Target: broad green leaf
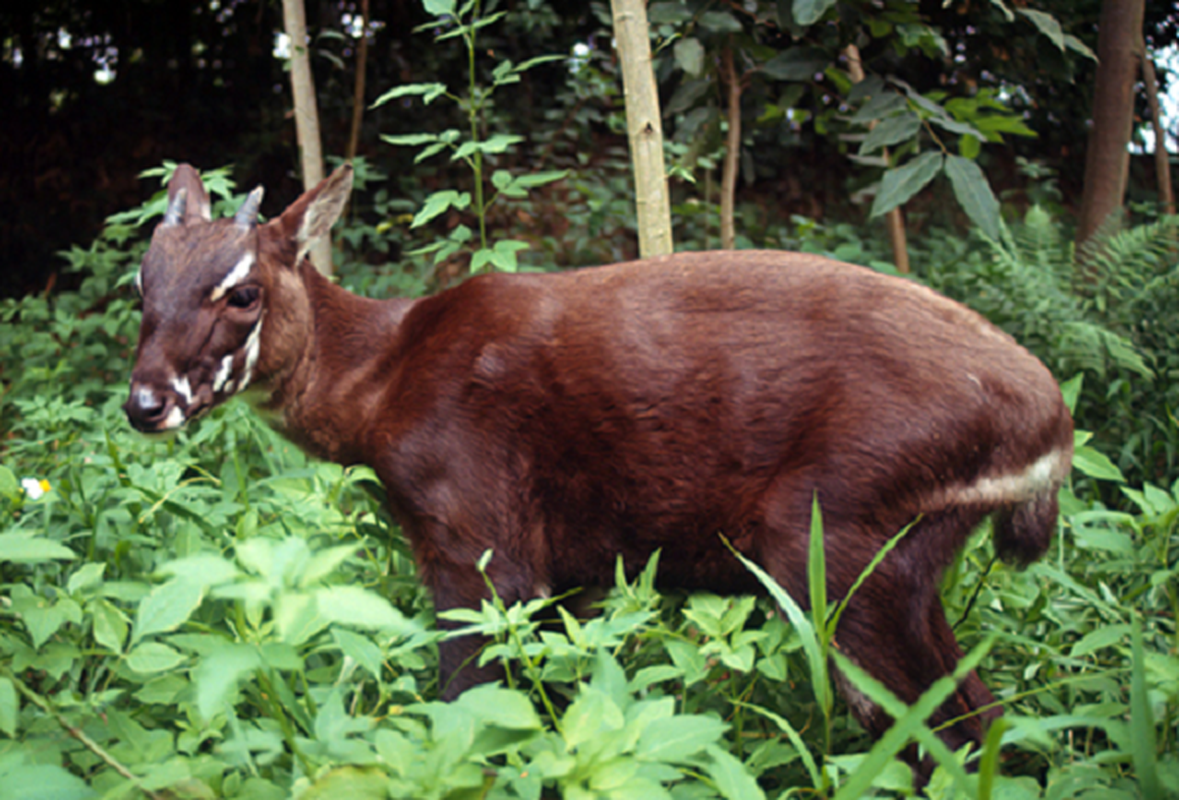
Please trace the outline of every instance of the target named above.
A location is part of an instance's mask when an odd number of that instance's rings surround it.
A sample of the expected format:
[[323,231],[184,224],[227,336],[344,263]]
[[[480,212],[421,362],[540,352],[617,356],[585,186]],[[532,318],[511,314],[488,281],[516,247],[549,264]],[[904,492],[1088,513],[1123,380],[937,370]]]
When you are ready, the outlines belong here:
[[197,707],[203,718],[209,720],[225,709],[237,688],[239,680],[262,666],[260,655],[252,645],[232,643],[225,646],[207,655],[199,661],[193,672],[193,679],[197,689]]
[[422,209],[416,214],[411,224],[411,228],[419,227],[444,213],[452,207],[462,210],[470,205],[470,194],[465,192],[461,193],[453,190],[444,190],[430,195]]
[[393,607],[389,601],[374,592],[355,586],[333,586],[314,591],[314,595],[320,616],[329,621],[347,626],[370,629],[403,630],[411,627],[402,614]]
[[1000,225],[999,202],[995,197],[985,176],[976,162],[953,154],[946,156],[945,171],[951,182],[957,200],[969,217],[982,231],[987,237],[998,242],[1001,236]]
[[1028,18],[1039,30],[1045,36],[1062,51],[1065,49],[1064,33],[1058,20],[1048,13],[1032,9],[1021,8],[1016,11]]
[[23,764],[5,771],[3,778],[3,800],[90,800],[99,796],[85,782],[56,764]]
[[731,13],[727,11],[707,11],[699,16],[699,23],[704,29],[714,33],[740,33],[743,29],[738,19]]
[[134,647],[127,656],[127,664],[133,671],[141,673],[148,673],[163,672],[174,669],[186,660],[186,656],[174,649],[164,644],[157,642],[147,642]]
[[1091,49],[1075,36],[1071,34],[1064,34],[1064,40],[1066,47],[1094,61],[1098,60],[1096,55]]
[[635,757],[648,761],[685,762],[702,750],[720,740],[728,725],[715,717],[678,715],[654,720],[643,730],[635,750]]
[[776,80],[807,82],[813,80],[815,74],[823,71],[827,65],[829,60],[824,52],[819,48],[798,46],[790,48],[780,53],[762,65],[761,70],[765,75]]
[[866,155],[881,148],[910,140],[917,134],[921,127],[920,118],[910,110],[903,113],[888,117],[882,120],[868,133],[859,150],[859,155]]
[[456,0],[423,0],[423,6],[427,13],[437,16],[449,16],[455,14]]
[[67,586],[67,591],[71,594],[75,594],[80,590],[101,584],[106,565],[102,562],[91,562],[83,565],[70,576]]
[[350,800],[385,800],[389,795],[387,790],[388,778],[382,770],[373,767],[344,766],[335,768],[316,778],[312,784],[299,794],[300,800],[339,800],[343,798]]
[[71,560],[77,557],[72,550],[57,542],[27,533],[0,533],[0,562],[30,563],[39,563],[59,559]]
[[20,487],[18,480],[12,470],[0,463],[0,495],[14,495]]
[[683,71],[693,77],[699,77],[703,70],[704,50],[703,46],[696,37],[681,38],[674,46],[674,52],[676,63]]
[[802,26],[810,26],[816,22],[835,4],[835,0],[793,0],[793,15],[796,22]]
[[1130,625],[1122,624],[1105,625],[1091,631],[1075,643],[1070,653],[1073,658],[1079,658],[1098,650],[1118,644],[1130,631]]
[[705,768],[715,783],[717,789],[726,800],[764,800],[765,794],[756,781],[741,762],[726,750],[714,745],[707,748],[711,763]]
[[200,605],[204,594],[204,587],[176,578],[156,587],[140,602],[135,621],[132,645],[146,637],[153,634],[173,631],[185,622]]
[[1074,452],[1073,467],[1088,476],[1098,479],[1125,482],[1125,478],[1117,467],[1107,456],[1091,447],[1086,446],[1078,448]]
[[344,655],[351,658],[378,680],[382,680],[384,659],[380,648],[367,637],[341,627],[336,627],[330,632]]
[[302,588],[318,583],[330,575],[357,552],[357,545],[341,545],[317,552],[313,556],[300,577],[298,586]]
[[535,709],[528,697],[521,692],[503,688],[494,684],[486,684],[469,689],[453,703],[469,711],[485,723],[512,730],[539,730],[542,726]]
[[88,605],[88,609],[92,615],[93,633],[96,641],[101,645],[116,653],[121,653],[126,642],[130,625],[127,617],[120,609],[105,599],[100,599]]
[[647,13],[649,24],[678,23],[691,20],[694,12],[681,2],[660,2],[651,4],[648,8]]
[[886,213],[894,208],[902,205],[923,188],[942,170],[943,156],[937,152],[926,152],[908,161],[901,167],[887,171],[884,175],[873,205],[870,216],[875,217]]
[[185,580],[194,585],[208,587],[232,581],[241,574],[235,565],[227,559],[211,553],[204,553],[178,559],[166,563],[158,570],[161,574]]
[[0,731],[11,738],[15,738],[19,715],[19,703],[15,687],[10,678],[0,676]]

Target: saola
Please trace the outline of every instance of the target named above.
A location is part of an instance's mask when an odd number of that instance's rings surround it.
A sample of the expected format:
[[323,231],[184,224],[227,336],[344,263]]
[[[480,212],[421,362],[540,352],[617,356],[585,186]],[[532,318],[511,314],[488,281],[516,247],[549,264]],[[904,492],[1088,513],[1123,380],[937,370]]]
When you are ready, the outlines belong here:
[[[546,275],[480,275],[430,298],[377,301],[356,297],[320,275],[304,257],[336,220],[351,188],[352,171],[345,165],[266,225],[255,224],[262,190],[252,193],[234,219],[210,220],[208,197],[195,170],[184,164],[169,183],[169,205],[136,279],[143,298],[142,328],[126,413],[136,429],[151,432],[173,430],[243,390],[282,433],[319,458],[370,465],[381,479],[438,609],[476,607],[487,594],[475,561],[492,548],[489,577],[507,604],[577,586],[611,584],[617,556],[633,571],[659,548],[664,584],[723,592],[750,592],[755,582],[722,543],[721,534],[801,600],[807,597],[806,565],[811,498],[818,497],[824,513],[828,597],[842,598],[885,541],[915,519],[917,523],[853,596],[837,630],[837,647],[908,703],[953,669],[961,654],[938,598],[939,578],[974,526],[991,514],[998,555],[1022,566],[1045,551],[1057,520],[1057,490],[1071,467],[1072,422],[1055,381],[1039,361],[974,312],[914,283],[812,255],[777,252],[701,252]],[[973,672],[932,719],[951,748],[979,741],[994,698]],[[469,636],[440,645],[442,692],[448,698],[497,673],[465,662],[481,643]],[[871,732],[880,734],[890,721],[878,708],[853,696],[852,709]]]

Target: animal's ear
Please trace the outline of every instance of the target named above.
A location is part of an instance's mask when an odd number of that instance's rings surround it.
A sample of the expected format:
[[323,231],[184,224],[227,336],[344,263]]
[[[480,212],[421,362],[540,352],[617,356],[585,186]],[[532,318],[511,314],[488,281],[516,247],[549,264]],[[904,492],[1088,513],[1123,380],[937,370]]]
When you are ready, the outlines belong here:
[[314,245],[329,234],[330,230],[341,214],[351,192],[353,177],[351,164],[344,164],[316,186],[305,193],[289,207],[272,223],[280,227],[282,235],[293,240],[298,251],[294,262],[297,266]]
[[210,200],[196,169],[187,163],[178,165],[168,184],[168,205],[163,224],[168,225],[182,224],[186,225],[199,221],[211,221]]

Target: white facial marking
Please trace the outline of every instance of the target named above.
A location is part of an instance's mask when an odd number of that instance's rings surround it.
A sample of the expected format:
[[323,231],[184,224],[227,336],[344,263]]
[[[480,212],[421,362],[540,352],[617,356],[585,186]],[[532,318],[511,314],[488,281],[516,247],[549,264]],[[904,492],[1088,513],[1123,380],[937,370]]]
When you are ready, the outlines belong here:
[[215,302],[240,283],[247,277],[254,262],[254,254],[246,253],[237,263],[225,277],[212,291],[210,295],[210,301]]
[[142,268],[137,270],[134,280],[134,286],[138,294],[142,296],[143,291],[142,280]]
[[257,363],[260,351],[260,336],[264,317],[260,317],[255,326],[251,331],[245,344],[246,360],[244,373],[239,383],[239,391],[249,385],[253,375],[253,371]]
[[193,397],[190,384],[187,376],[182,376],[172,381],[172,387],[184,400],[186,406],[191,405]]
[[213,382],[213,392],[220,393],[230,379],[235,355],[231,354],[224,357],[221,362]]
[[156,397],[154,393],[150,388],[142,386],[136,390],[136,403],[140,408],[149,409],[157,406]]
[[159,431],[175,430],[183,426],[185,419],[185,415],[178,406],[174,406],[158,428]]

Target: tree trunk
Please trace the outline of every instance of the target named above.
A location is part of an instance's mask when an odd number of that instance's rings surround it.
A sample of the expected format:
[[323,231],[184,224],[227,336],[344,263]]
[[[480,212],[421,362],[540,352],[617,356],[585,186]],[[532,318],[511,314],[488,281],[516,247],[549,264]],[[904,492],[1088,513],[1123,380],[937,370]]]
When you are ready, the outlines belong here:
[[[304,190],[312,188],[324,179],[324,171],[315,90],[308,55],[308,41],[305,22],[303,0],[282,0],[285,31],[290,41],[291,55],[290,73],[292,88],[297,141],[300,150]],[[323,274],[332,274],[331,242],[326,237],[310,251],[311,262]]]
[[663,141],[659,100],[652,68],[645,0],[611,0],[615,37],[622,66],[628,134],[634,172],[640,256],[647,257],[671,253],[673,249],[669,199],[664,166]]
[[1099,63],[1096,74],[1091,129],[1089,133],[1081,210],[1077,234],[1078,247],[1086,242],[1105,225],[1117,226],[1123,203],[1128,169],[1128,144],[1132,132],[1134,85],[1140,59],[1138,49],[1142,40],[1144,0],[1103,0],[1099,25],[1098,48]]
[[1169,154],[1166,147],[1166,132],[1162,122],[1158,94],[1155,68],[1150,54],[1143,44],[1142,59],[1143,79],[1146,90],[1155,142],[1154,148],[1159,202],[1163,211],[1168,214],[1176,214],[1176,209],[1170,173]]
[[735,223],[734,219],[735,191],[738,172],[741,142],[741,98],[743,86],[735,68],[731,42],[722,51],[722,78],[727,87],[727,120],[728,126],[725,155],[723,163],[720,205],[720,227],[721,249],[730,250],[735,247]]
[[[900,207],[896,207],[885,214],[886,229],[888,234],[897,271],[906,274],[910,272],[910,264],[907,248],[907,239],[904,221]],[[861,55],[857,45],[850,42],[843,51],[848,61],[850,77],[853,83],[860,83],[864,78]],[[889,159],[888,148],[883,148],[882,155],[887,169]],[[877,124],[875,120],[868,124],[869,131],[873,129]]]
[[349,141],[345,157],[349,162],[355,157],[358,147],[365,105],[365,90],[367,55],[367,36],[369,21],[369,0],[361,0],[362,33],[357,46],[356,73],[355,72],[353,111]]

